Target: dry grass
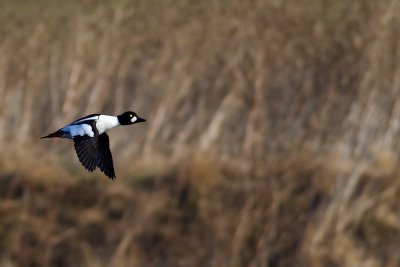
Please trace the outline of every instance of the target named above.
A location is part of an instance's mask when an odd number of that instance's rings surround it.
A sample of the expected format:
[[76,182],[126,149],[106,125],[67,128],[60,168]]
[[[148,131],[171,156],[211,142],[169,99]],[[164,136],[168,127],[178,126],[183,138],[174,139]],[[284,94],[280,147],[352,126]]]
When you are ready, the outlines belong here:
[[[400,145],[400,45],[400,3],[394,0],[374,1],[267,1],[211,1],[180,0],[176,1],[63,1],[40,0],[32,2],[0,1],[0,191],[0,266],[340,266],[398,266],[400,219],[398,208],[400,194],[398,156]],[[136,127],[115,129],[110,134],[118,180],[111,183],[99,173],[87,173],[80,166],[68,141],[53,140],[37,141],[39,137],[84,114],[101,112],[116,114],[129,109],[134,110],[147,119],[147,123]]]
[[[400,170],[397,166],[387,173],[372,174],[365,165],[341,169],[327,165],[324,161],[315,160],[315,155],[305,153],[287,158],[274,158],[248,172],[242,172],[232,165],[206,155],[201,155],[165,170],[134,180],[121,180],[116,183],[97,177],[76,175],[67,181],[55,182],[48,179],[32,179],[30,172],[21,172],[13,167],[1,166],[9,172],[0,179],[1,249],[2,266],[8,262],[21,266],[39,265],[44,266],[105,266],[160,266],[294,266],[350,266],[357,264],[370,266],[397,265],[400,258],[393,257],[398,249],[399,218],[398,209],[400,186],[397,180]],[[65,174],[61,173],[50,177],[61,180]],[[55,165],[46,166],[41,169],[56,169]]]

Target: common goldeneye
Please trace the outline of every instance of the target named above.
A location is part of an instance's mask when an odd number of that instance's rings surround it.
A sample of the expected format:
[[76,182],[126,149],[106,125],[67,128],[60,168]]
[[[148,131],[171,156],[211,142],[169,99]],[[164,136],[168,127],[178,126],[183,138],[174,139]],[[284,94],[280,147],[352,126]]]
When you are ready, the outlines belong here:
[[109,146],[109,138],[106,131],[117,126],[124,125],[129,125],[147,121],[144,119],[139,117],[135,112],[129,111],[117,116],[113,116],[100,114],[92,114],[77,120],[53,133],[41,138],[53,138],[55,137],[73,139],[76,152],[79,160],[86,169],[92,172],[98,167],[105,175],[111,179],[115,178],[112,156]]

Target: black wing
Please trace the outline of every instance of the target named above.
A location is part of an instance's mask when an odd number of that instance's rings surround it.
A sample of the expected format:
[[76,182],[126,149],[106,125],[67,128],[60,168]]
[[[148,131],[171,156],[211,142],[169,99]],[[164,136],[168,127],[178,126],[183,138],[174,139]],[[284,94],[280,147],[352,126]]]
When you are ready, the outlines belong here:
[[104,133],[98,136],[97,151],[97,165],[103,173],[111,179],[115,179],[115,174],[113,165],[113,161],[111,152],[109,146],[109,139],[108,134]]
[[75,136],[73,139],[74,143],[74,147],[75,149],[80,162],[86,169],[92,172],[96,169],[97,161],[97,149],[98,137],[96,134],[94,137],[90,137],[86,135],[82,136]]

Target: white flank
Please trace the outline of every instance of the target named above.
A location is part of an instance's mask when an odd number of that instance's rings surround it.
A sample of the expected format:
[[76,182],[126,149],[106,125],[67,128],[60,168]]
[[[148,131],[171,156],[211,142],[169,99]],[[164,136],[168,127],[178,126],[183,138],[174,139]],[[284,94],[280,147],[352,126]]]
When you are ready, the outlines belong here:
[[99,135],[114,127],[119,126],[120,124],[117,117],[115,116],[104,115],[100,115],[97,121],[96,126],[97,129],[99,133]]
[[133,123],[137,120],[137,117],[135,115],[131,120],[132,124]]
[[87,135],[91,137],[94,137],[94,133],[91,126],[87,124],[83,124],[79,125],[70,125],[63,128],[62,131],[63,131],[70,134],[72,138],[73,137],[78,135],[82,136]]
[[98,116],[93,116],[91,117],[79,120],[71,124],[77,124],[84,121],[92,120],[96,120],[100,117]]

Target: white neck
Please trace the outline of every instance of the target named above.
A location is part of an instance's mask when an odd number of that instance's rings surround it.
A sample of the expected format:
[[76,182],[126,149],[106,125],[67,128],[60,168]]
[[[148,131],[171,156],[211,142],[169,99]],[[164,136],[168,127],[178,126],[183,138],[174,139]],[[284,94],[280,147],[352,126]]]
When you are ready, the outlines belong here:
[[100,115],[98,120],[96,124],[96,127],[99,132],[99,135],[105,132],[110,129],[120,125],[120,124],[117,117],[115,116],[104,115]]

